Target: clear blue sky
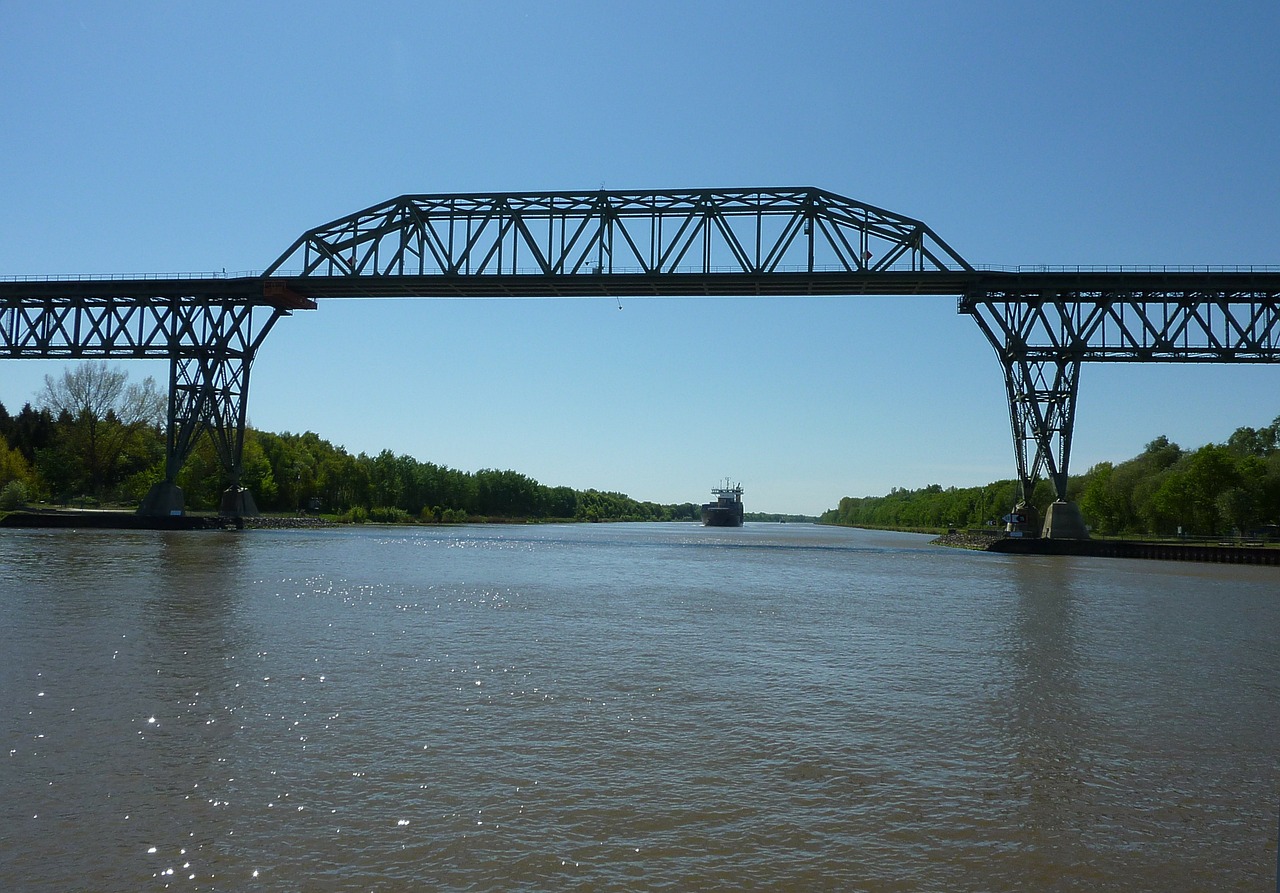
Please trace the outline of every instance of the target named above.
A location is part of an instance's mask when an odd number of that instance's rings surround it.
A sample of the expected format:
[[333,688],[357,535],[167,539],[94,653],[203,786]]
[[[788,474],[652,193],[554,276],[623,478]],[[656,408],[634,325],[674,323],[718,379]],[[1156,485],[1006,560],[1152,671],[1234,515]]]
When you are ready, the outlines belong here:
[[[796,2],[452,3],[12,3],[1,5],[0,275],[264,269],[306,229],[402,193],[813,185],[923,220],[974,264],[1280,264],[1280,3]],[[271,431],[314,431],[354,452],[389,450],[464,469],[513,468],[548,484],[608,489],[659,502],[701,501],[724,475],[744,482],[748,510],[819,513],[846,495],[881,494],[894,486],[971,485],[1014,476],[1012,448],[999,364],[977,329],[948,298],[629,300],[501,301],[335,301],[281,322],[262,349],[252,377],[251,425]],[[1277,367],[1086,366],[1081,387],[1073,470],[1132,456],[1159,433],[1191,448],[1280,416]],[[61,363],[0,361],[0,401],[15,412]],[[130,374],[165,379],[165,363],[131,362]]]

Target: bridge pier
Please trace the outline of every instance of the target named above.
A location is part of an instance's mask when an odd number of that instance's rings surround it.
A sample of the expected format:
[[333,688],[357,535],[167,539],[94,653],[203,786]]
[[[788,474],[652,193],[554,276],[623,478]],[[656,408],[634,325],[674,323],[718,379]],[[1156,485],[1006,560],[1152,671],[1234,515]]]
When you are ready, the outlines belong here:
[[1041,528],[1039,514],[1034,505],[1025,499],[1017,504],[1010,515],[1005,528],[1006,533],[1014,536],[1028,538],[1036,538],[1040,536]]
[[223,492],[219,514],[224,517],[239,519],[247,517],[257,517],[259,512],[251,492],[246,488],[234,486]]
[[1090,538],[1081,510],[1077,504],[1064,501],[1055,501],[1047,510],[1041,536],[1050,539],[1074,539],[1085,540]]
[[223,502],[223,508],[238,517],[258,512],[251,496],[239,496],[249,369],[256,352],[278,319],[298,309],[316,309],[315,301],[289,289],[286,284],[259,276],[109,278],[96,279],[48,277],[0,282],[0,357],[50,359],[168,358],[170,367],[165,479],[150,489],[137,513],[152,517],[182,516],[186,500],[176,481],[180,468],[201,435],[208,433],[236,494]]
[[181,516],[185,514],[185,502],[183,492],[173,481],[165,480],[152,486],[140,504],[137,514],[144,516],[155,517]]
[[[998,310],[987,295],[970,294],[962,305],[962,312],[972,314],[998,355],[1003,369],[1019,480],[1023,497],[1013,514],[1023,516],[1022,522],[1008,525],[1009,532],[1022,536],[1058,539],[1089,539],[1079,507],[1067,501],[1070,456],[1081,361],[1079,353],[1055,346],[1048,349],[1032,346],[1026,337],[1025,325],[1019,315],[1026,309],[1007,305]],[[1035,485],[1043,476],[1053,484],[1055,500],[1046,513],[1043,526],[1032,504]]]

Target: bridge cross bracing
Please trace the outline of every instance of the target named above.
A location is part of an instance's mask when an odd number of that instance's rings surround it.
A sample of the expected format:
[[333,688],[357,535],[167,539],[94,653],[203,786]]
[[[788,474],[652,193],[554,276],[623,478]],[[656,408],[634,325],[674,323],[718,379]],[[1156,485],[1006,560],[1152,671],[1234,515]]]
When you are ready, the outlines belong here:
[[140,277],[12,280],[0,282],[0,357],[166,357],[171,361],[167,495],[143,510],[174,511],[174,477],[199,433],[209,431],[232,480],[233,496],[223,507],[232,514],[252,509],[238,485],[250,367],[263,339],[280,318],[333,297],[757,296],[778,295],[950,295],[959,298],[959,312],[972,316],[994,349],[1004,372],[1018,470],[1026,501],[1039,478],[1052,480],[1058,499],[1065,499],[1080,366],[1086,362],[1280,363],[1280,269],[976,270],[923,222],[815,188],[777,189],[563,192],[401,196],[307,231],[260,276]]

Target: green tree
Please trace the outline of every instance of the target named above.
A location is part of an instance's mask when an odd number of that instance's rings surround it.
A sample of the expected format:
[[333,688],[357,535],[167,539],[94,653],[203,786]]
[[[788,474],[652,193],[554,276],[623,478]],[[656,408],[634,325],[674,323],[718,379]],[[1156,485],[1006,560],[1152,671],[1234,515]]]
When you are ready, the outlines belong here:
[[105,496],[108,488],[119,481],[124,459],[132,452],[146,453],[136,442],[150,432],[154,437],[165,420],[166,398],[157,389],[154,379],[148,377],[141,384],[129,385],[126,371],[98,362],[86,362],[65,371],[60,377],[46,376],[41,399],[44,408],[56,415],[62,428],[62,449],[79,462],[84,490],[99,498]]
[[276,506],[278,497],[278,487],[273,468],[268,458],[260,436],[255,430],[246,430],[242,453],[240,485],[251,491],[260,506]]
[[1240,477],[1236,469],[1234,458],[1226,447],[1209,444],[1192,454],[1186,468],[1186,483],[1191,502],[1191,521],[1194,533],[1211,536],[1225,531],[1226,524],[1221,511],[1220,497],[1229,490],[1236,488],[1240,482]]
[[1258,500],[1255,492],[1239,487],[1232,487],[1222,492],[1217,499],[1217,508],[1220,516],[1231,528],[1245,535],[1256,522],[1258,507]]
[[1090,469],[1086,476],[1086,480],[1079,502],[1083,514],[1095,530],[1102,534],[1114,534],[1120,532],[1126,520],[1126,514],[1123,498],[1115,484],[1115,468],[1110,462],[1102,462]]
[[526,476],[513,471],[498,471],[491,469],[484,469],[475,473],[476,487],[475,513],[488,516],[513,517],[538,517],[538,484]]
[[0,487],[0,511],[12,511],[22,508],[27,502],[29,498],[29,492],[24,482],[14,479]]
[[51,447],[57,437],[57,430],[54,417],[48,409],[37,410],[28,402],[18,415],[10,418],[6,435],[10,445],[19,451],[28,462],[34,465],[37,451]]
[[547,517],[562,519],[570,519],[577,516],[579,505],[579,495],[571,488],[562,486],[550,489],[547,495],[546,508]]
[[22,484],[25,488],[30,489],[34,482],[34,471],[29,463],[19,450],[10,446],[0,439],[0,486],[16,481]]
[[370,496],[369,507],[399,507],[401,498],[404,492],[404,483],[401,477],[401,467],[395,455],[389,450],[383,450],[374,458],[367,461]]
[[1280,450],[1280,416],[1270,426],[1259,429],[1244,426],[1235,430],[1225,445],[1232,452],[1244,456],[1265,457]]

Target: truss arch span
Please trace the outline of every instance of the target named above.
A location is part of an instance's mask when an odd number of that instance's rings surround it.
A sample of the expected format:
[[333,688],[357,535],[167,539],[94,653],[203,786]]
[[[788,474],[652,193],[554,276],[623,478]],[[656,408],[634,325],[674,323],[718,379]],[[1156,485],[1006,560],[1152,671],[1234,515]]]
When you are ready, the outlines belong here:
[[969,271],[973,268],[923,222],[818,188],[779,188],[404,195],[319,226],[303,234],[267,271],[265,275],[292,279],[319,277],[561,277],[598,274],[648,276],[742,274],[753,276],[831,271],[858,274],[939,271]]

